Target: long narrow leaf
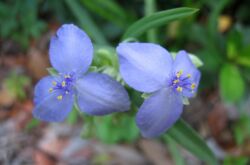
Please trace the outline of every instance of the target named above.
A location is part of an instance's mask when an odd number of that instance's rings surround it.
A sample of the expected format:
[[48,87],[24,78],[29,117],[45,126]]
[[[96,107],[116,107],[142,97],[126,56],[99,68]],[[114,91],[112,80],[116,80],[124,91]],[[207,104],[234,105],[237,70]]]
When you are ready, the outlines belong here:
[[181,118],[168,132],[167,134],[174,140],[179,144],[185,148],[200,159],[206,162],[207,164],[212,165],[217,165],[218,163],[213,153],[202,138],[184,121]]
[[106,1],[100,0],[96,0],[92,1],[88,0],[81,0],[82,4],[84,4],[85,7],[94,13],[107,20],[113,23],[121,28],[126,28],[124,27],[128,26],[127,17],[126,13],[123,8],[120,7],[115,1],[111,0],[104,0]]
[[176,165],[185,165],[185,163],[184,159],[181,154],[180,149],[179,151],[178,144],[169,136],[164,136],[164,141],[167,143],[168,149],[170,153],[175,164]]
[[198,11],[198,9],[183,7],[179,8],[177,8],[163,11],[157,12],[151,15],[144,17],[136,22],[130,26],[124,34],[122,38],[124,39],[122,40],[129,38],[136,37],[140,35],[146,31],[152,28],[158,27],[172,21],[176,21],[177,20],[191,15]]
[[[156,0],[145,0],[145,16],[148,16],[156,12],[157,8],[156,10]],[[148,31],[147,34],[147,38],[149,42],[152,42],[157,43],[157,29],[152,29]]]
[[83,8],[81,6],[78,2],[79,1],[69,0],[65,0],[65,2],[68,6],[72,12],[75,17],[76,17],[80,24],[84,29],[93,39],[97,44],[106,44],[108,43],[106,39],[103,34],[95,23],[90,16],[87,11]]

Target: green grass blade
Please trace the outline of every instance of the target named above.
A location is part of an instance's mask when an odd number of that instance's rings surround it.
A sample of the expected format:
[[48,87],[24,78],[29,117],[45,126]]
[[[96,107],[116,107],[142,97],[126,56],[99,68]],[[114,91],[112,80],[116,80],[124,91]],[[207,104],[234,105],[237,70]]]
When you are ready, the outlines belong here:
[[81,6],[78,2],[79,1],[64,0],[67,5],[72,12],[72,14],[76,17],[79,22],[81,27],[84,28],[84,29],[88,35],[90,35],[97,44],[108,44],[108,43],[105,37],[101,31],[92,19],[88,12],[83,8]]
[[[148,16],[156,12],[157,11],[156,6],[156,0],[145,0],[145,16]],[[147,40],[150,42],[157,43],[157,29],[152,29],[148,31],[147,34]]]
[[207,145],[205,141],[198,135],[194,129],[189,126],[186,122],[181,119],[166,133],[179,144],[185,148],[189,151],[194,155],[205,162],[210,165],[217,165],[218,163],[213,153]]
[[100,0],[96,0],[92,1],[86,0],[81,0],[81,3],[89,10],[95,14],[107,20],[120,27],[120,28],[124,28],[128,26],[127,15],[123,8],[120,7],[115,1],[111,0],[104,0],[106,1]]
[[162,25],[164,25],[172,21],[175,21],[179,19],[184,18],[193,14],[198,11],[198,9],[183,7],[179,8],[177,8],[163,11],[157,12],[153,14],[142,18],[131,25],[124,34],[122,38],[124,40],[128,38],[134,38],[139,36],[146,31],[150,29],[158,27]]
[[178,147],[178,144],[169,136],[164,136],[164,140],[167,144],[168,149],[175,164],[176,165],[185,165],[185,162],[183,157],[182,156]]

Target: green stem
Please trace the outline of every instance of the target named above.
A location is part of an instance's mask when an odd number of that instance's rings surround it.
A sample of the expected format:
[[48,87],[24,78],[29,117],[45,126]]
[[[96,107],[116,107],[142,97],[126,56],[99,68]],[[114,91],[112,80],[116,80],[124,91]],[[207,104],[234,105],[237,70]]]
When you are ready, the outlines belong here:
[[[145,0],[145,6],[144,10],[145,12],[145,16],[147,16],[153,14],[155,11],[156,13],[156,5],[155,0]],[[147,39],[150,43],[151,42],[157,43],[157,31],[156,29],[152,29],[148,31],[147,34]]]

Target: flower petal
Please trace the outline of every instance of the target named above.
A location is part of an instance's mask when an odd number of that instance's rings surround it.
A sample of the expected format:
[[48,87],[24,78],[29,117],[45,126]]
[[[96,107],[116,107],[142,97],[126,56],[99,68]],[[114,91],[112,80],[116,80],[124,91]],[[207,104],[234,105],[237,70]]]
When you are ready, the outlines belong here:
[[199,77],[199,72],[198,70],[192,62],[187,52],[182,50],[178,52],[174,61],[174,72],[177,72],[181,70],[183,71],[183,74],[188,75],[186,74],[191,74],[191,78],[192,76],[195,80],[196,79],[198,75]]
[[49,53],[50,55],[50,60],[53,67],[58,71],[62,73],[75,72],[86,72],[89,67],[92,61],[93,55],[93,46],[90,39],[85,32],[80,29],[74,25],[72,24],[67,24],[60,27],[55,36],[51,38]]
[[35,105],[39,104],[42,100],[50,94],[49,91],[49,90],[52,86],[52,83],[54,79],[52,76],[47,76],[43,78],[42,78],[36,85],[34,89],[34,101]]
[[130,103],[128,94],[126,90],[117,82],[107,75],[95,73],[91,73],[86,75],[82,78],[77,81],[76,84],[78,104],[80,108],[80,110],[87,113],[91,115],[102,115],[109,114],[113,112],[116,112],[129,110],[130,106]]
[[150,138],[159,136],[172,126],[179,118],[183,110],[183,106],[181,98],[181,96],[179,95],[170,88],[169,89],[165,88],[157,92],[147,99],[144,102],[140,108],[136,116],[136,121],[137,125],[140,129],[141,132],[144,137]]
[[59,122],[64,120],[72,109],[74,100],[72,95],[63,95],[61,100],[57,98],[59,96],[63,94],[59,92],[61,91],[52,91],[54,92],[50,93],[41,100],[40,99],[38,103],[35,107],[33,111],[33,116],[38,119],[43,121],[52,122]]
[[198,69],[197,71],[193,77],[191,77],[191,82],[195,84],[195,87],[192,91],[185,88],[184,88],[182,92],[183,96],[190,98],[190,97],[194,97],[194,96],[197,91],[201,75],[200,71]]
[[137,90],[143,92],[153,92],[157,90],[166,85],[172,71],[172,65],[173,61],[171,56],[165,49],[158,45],[150,43],[121,43],[117,48],[118,58],[119,56],[120,70],[121,74],[126,83]]
[[193,96],[197,90],[197,86],[198,87],[201,75],[200,71],[194,65],[189,57],[187,52],[182,50],[178,52],[174,61],[174,72],[176,73],[181,70],[182,70],[184,75],[188,75],[189,74],[191,75],[190,79],[190,83],[191,82],[195,84],[195,89],[194,87],[193,91],[189,90],[183,90],[183,95],[187,97],[193,97]]

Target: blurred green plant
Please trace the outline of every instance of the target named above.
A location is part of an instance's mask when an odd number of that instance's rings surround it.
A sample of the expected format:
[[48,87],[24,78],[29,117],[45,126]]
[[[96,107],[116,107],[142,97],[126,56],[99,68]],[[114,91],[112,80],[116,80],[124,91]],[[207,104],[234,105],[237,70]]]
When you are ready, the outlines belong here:
[[95,118],[96,131],[96,136],[103,141],[109,143],[115,143],[124,141],[125,142],[132,142],[139,138],[139,131],[134,121],[134,116],[128,115],[119,116],[115,117],[115,116],[110,115],[105,117],[99,118]]
[[88,9],[93,13],[97,15],[119,27],[122,29],[124,29],[130,24],[132,17],[129,13],[124,10],[116,1],[112,0],[104,0],[106,1],[100,0],[95,0],[91,1],[87,0],[81,0],[81,3]]
[[234,137],[238,146],[243,145],[245,141],[250,139],[250,116],[246,114],[242,114],[238,120],[234,123],[233,128]]
[[79,113],[77,108],[74,104],[73,110],[72,110],[67,118],[67,120],[66,120],[68,124],[72,125],[76,123],[78,120],[78,115]]
[[79,1],[75,1],[65,0],[64,1],[67,5],[72,13],[76,18],[79,23],[88,34],[97,44],[107,44],[108,42],[102,32],[93,20],[90,14],[80,5]]
[[249,158],[247,157],[241,156],[235,157],[237,156],[228,156],[228,158],[227,156],[223,162],[223,165],[247,165],[249,160]]
[[25,126],[25,130],[29,132],[30,131],[38,127],[40,123],[40,121],[38,120],[33,118],[33,119],[30,120]]
[[168,135],[164,136],[164,139],[163,139],[166,144],[168,147],[168,149],[170,153],[175,164],[176,165],[185,165],[185,162],[184,158],[182,158],[180,150],[180,146],[179,148],[178,143],[174,142],[176,141],[174,140],[169,136]]
[[25,88],[29,86],[31,82],[30,83],[30,78],[24,75],[19,74],[15,72],[12,72],[5,80],[4,78],[3,84],[6,85],[6,86],[9,91],[16,99],[23,100],[27,97]]
[[195,130],[188,125],[184,120],[180,119],[167,133],[173,140],[185,148],[200,159],[201,160],[205,161],[208,164],[214,165],[218,164],[218,163],[213,152],[210,149],[202,138],[197,134]]
[[134,121],[134,117],[135,116],[130,113],[126,113],[123,115],[117,115],[117,114],[100,117],[96,117],[94,118],[91,116],[83,115],[84,123],[82,133],[82,137],[85,138],[95,137],[106,143],[113,144],[113,143],[124,142],[134,142],[139,136],[139,131]]
[[0,1],[0,22],[1,26],[0,31],[0,37],[6,39],[10,39],[19,43],[24,48],[28,48],[30,39],[39,37],[44,29],[46,28],[46,24],[41,20],[38,19],[38,8],[39,6],[38,1],[30,0],[8,0],[4,1]]
[[241,75],[241,74],[238,67],[234,65],[225,63],[222,67],[219,74],[219,81],[220,91],[222,98],[226,100],[231,102],[240,101],[245,91],[245,82]]

